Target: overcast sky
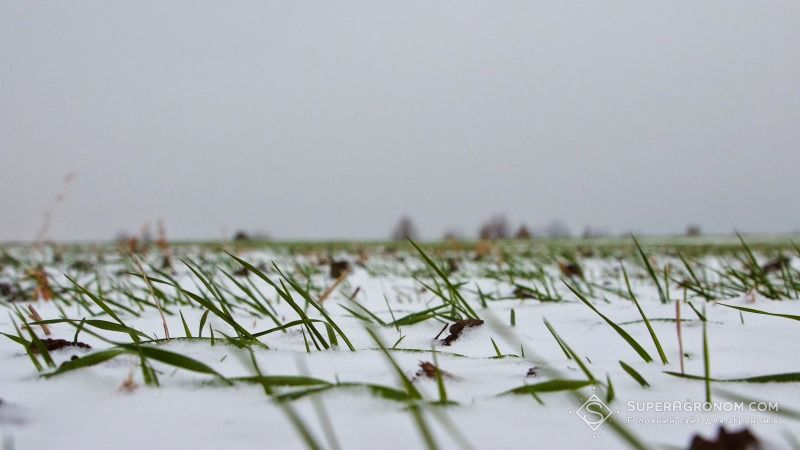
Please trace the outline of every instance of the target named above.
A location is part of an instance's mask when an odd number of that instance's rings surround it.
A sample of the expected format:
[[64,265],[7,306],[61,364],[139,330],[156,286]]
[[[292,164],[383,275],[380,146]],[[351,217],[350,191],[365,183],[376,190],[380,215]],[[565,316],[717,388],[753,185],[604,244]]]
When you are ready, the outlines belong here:
[[711,232],[745,231],[788,232],[800,229],[800,11],[799,1],[489,1],[240,1],[0,1],[0,240],[33,240],[67,173],[79,172],[53,211],[51,239],[108,239],[162,217],[172,238],[218,238],[239,229],[267,231],[277,238],[383,238],[402,214],[409,214],[428,239],[454,227],[469,235],[491,214],[505,213],[513,223],[544,224],[557,217],[578,232],[587,224],[616,232],[681,233],[689,222]]

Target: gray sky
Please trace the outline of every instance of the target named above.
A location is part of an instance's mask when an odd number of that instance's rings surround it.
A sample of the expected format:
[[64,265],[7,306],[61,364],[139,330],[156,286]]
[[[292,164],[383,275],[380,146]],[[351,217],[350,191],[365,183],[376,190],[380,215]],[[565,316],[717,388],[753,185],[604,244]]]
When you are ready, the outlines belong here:
[[217,238],[236,229],[264,230],[279,238],[385,238],[401,214],[411,215],[425,236],[433,239],[451,227],[473,235],[480,222],[496,212],[537,226],[559,217],[577,231],[589,223],[615,232],[681,232],[690,221],[709,231],[792,231],[800,228],[800,2],[739,0],[662,2],[466,1],[219,2],[0,1],[0,240],[33,239],[67,172],[79,173],[54,211],[50,237],[58,239],[109,239],[122,230],[137,231],[143,223],[163,218],[171,238]]

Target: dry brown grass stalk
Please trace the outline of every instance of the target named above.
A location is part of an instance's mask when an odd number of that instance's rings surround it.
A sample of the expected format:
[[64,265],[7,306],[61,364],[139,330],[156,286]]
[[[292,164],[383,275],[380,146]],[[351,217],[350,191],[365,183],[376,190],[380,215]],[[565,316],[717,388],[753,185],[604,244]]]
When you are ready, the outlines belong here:
[[681,320],[680,307],[681,301],[679,300],[675,302],[676,306],[676,325],[678,342],[680,365],[680,373],[684,375],[684,356],[682,336],[682,324]]
[[[39,322],[43,321],[42,317],[39,314],[34,308],[31,304],[27,305],[32,320]],[[51,332],[49,328],[46,324],[43,323],[40,325],[45,335],[50,336]]]
[[169,329],[164,315],[162,310],[161,305],[159,298],[155,294],[154,289],[150,280],[146,275],[140,260],[135,254],[131,254],[131,257],[137,266],[143,279],[144,279],[155,302],[158,310],[161,317],[166,339],[170,339]]
[[321,303],[328,298],[337,287],[346,279],[349,274],[349,270],[344,270],[331,286],[330,286],[320,295],[319,302]]

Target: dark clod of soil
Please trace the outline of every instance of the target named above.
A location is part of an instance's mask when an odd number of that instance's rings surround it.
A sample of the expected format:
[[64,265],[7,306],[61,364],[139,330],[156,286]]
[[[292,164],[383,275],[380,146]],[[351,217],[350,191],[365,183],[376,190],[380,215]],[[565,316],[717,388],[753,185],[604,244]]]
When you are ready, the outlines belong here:
[[88,272],[93,270],[94,266],[91,262],[82,260],[77,260],[71,264],[70,267],[72,270],[80,272]]
[[0,297],[10,297],[13,292],[13,287],[11,284],[7,283],[0,283]]
[[436,379],[438,373],[444,378],[455,378],[452,374],[442,370],[430,362],[421,361],[419,365],[420,369],[415,373],[415,378],[424,377],[432,379]]
[[[82,342],[76,342],[68,341],[64,339],[55,339],[47,338],[41,340],[48,352],[57,350],[68,347],[75,347],[83,349],[91,349],[91,346]],[[31,351],[35,353],[39,351],[38,350],[35,345],[31,344]]]
[[330,270],[329,274],[332,279],[337,279],[345,272],[349,270],[350,266],[347,261],[341,260],[343,261],[332,261],[330,264]]
[[727,432],[724,427],[720,427],[716,439],[707,440],[699,435],[695,435],[690,443],[689,450],[757,450],[762,449],[760,442],[750,430],[746,428],[736,432]]
[[483,320],[475,319],[458,320],[450,326],[449,331],[450,334],[440,341],[443,345],[448,346],[452,344],[456,339],[458,339],[466,328],[474,327],[482,325],[484,322]]
[[777,272],[782,271],[784,266],[788,266],[790,262],[789,258],[785,256],[780,256],[764,264],[761,269],[764,273]]
[[452,274],[458,271],[460,267],[457,259],[452,257],[450,257],[446,260],[447,264],[446,269],[448,274]]
[[532,290],[523,286],[517,286],[513,292],[514,297],[520,299],[535,299],[536,297]]
[[564,276],[572,278],[583,278],[583,273],[581,267],[577,263],[571,262],[559,262],[558,265],[561,272]]

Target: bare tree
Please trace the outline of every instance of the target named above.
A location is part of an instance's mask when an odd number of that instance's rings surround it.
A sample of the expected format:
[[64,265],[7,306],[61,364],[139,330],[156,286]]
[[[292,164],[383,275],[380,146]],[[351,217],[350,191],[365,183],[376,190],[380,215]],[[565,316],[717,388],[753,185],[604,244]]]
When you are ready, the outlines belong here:
[[514,239],[525,240],[533,238],[531,233],[526,225],[522,224],[519,228],[514,235]]
[[242,242],[251,241],[267,241],[271,240],[270,234],[264,231],[260,231],[250,232],[243,230],[237,230],[233,236],[233,240]]
[[604,237],[608,237],[611,233],[607,230],[602,228],[597,228],[587,225],[581,234],[582,239],[587,239]]
[[479,238],[483,240],[492,240],[507,239],[510,235],[510,226],[507,219],[502,214],[493,216],[482,225],[479,230]]
[[234,233],[233,240],[239,242],[245,241],[249,241],[251,239],[249,233],[243,230],[238,230]]
[[395,226],[392,232],[391,236],[393,240],[404,240],[409,239],[416,240],[418,237],[418,232],[416,227],[411,219],[407,216],[403,216],[398,222]]
[[687,227],[686,231],[686,235],[692,237],[696,237],[701,235],[702,234],[701,227],[695,224],[691,224]]

